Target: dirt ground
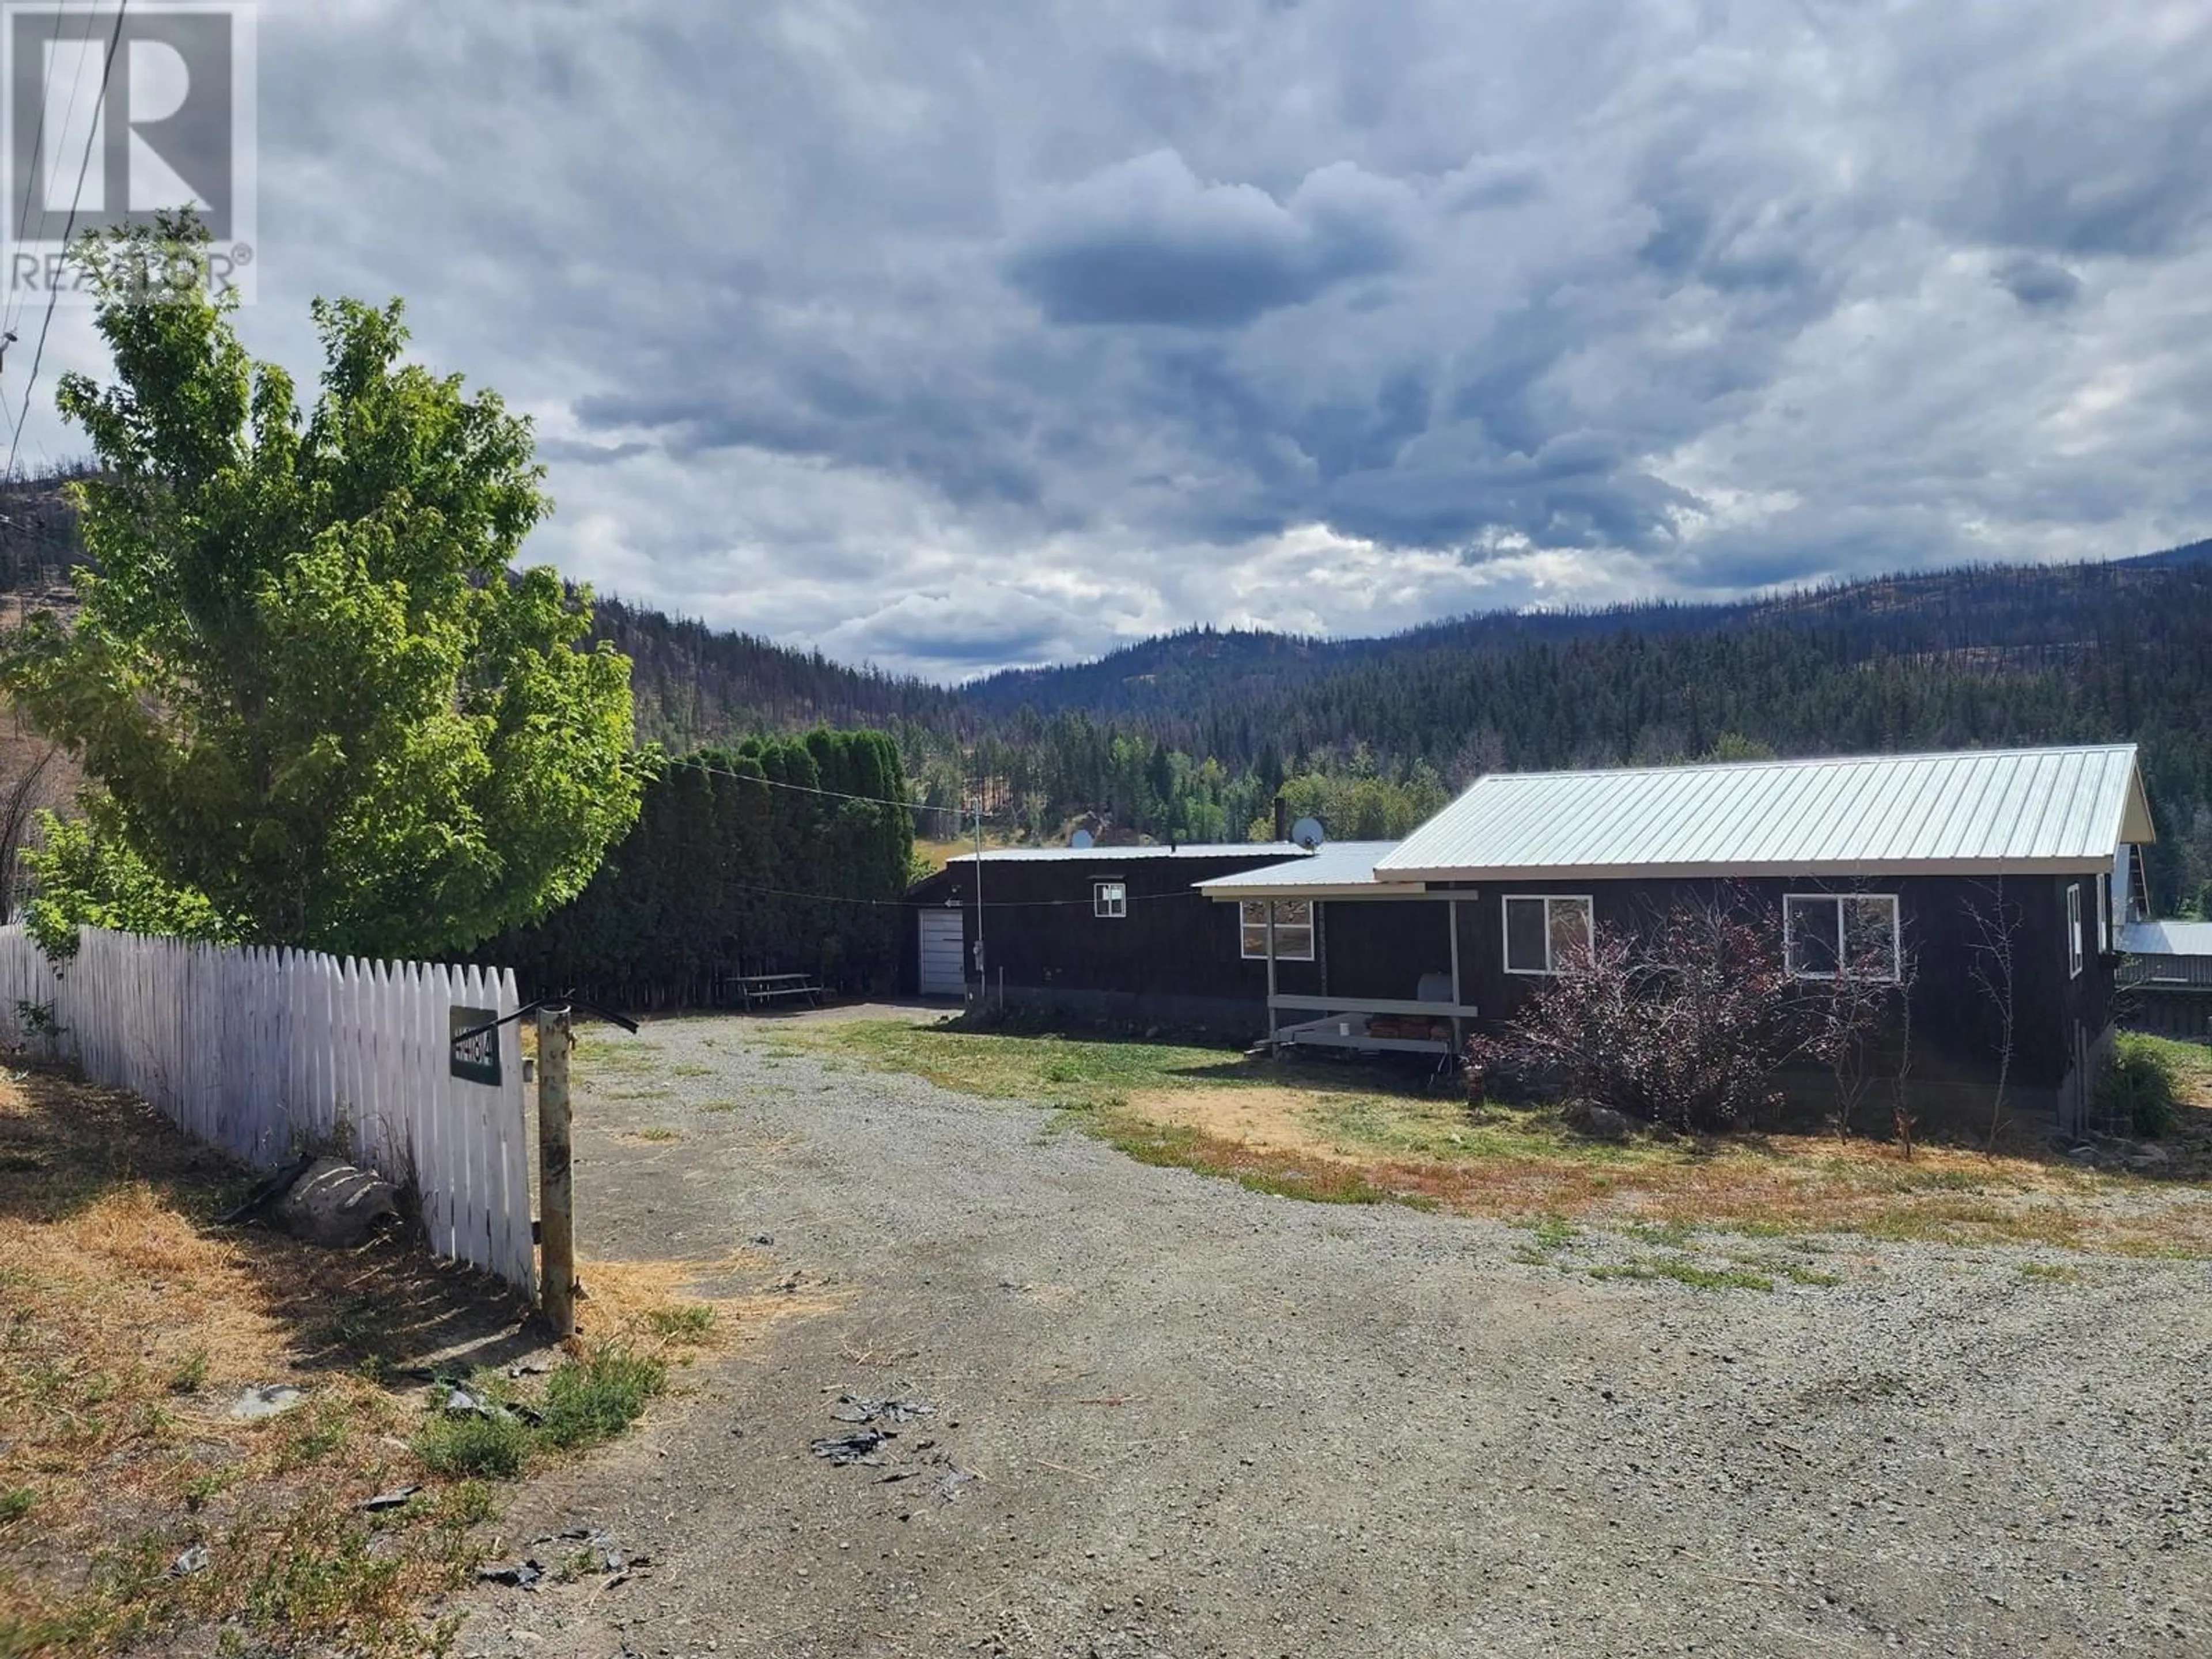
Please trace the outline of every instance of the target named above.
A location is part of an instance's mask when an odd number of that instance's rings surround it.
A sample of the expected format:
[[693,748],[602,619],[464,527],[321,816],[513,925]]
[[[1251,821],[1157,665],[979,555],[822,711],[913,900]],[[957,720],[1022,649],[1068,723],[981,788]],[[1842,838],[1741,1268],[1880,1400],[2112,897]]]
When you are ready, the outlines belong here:
[[[513,1457],[551,1462],[621,1427],[606,1400],[618,1373],[595,1371],[596,1348],[562,1353],[496,1281],[438,1263],[403,1238],[387,1236],[351,1250],[318,1249],[268,1227],[220,1221],[256,1186],[256,1176],[189,1139],[139,1099],[43,1069],[0,1067],[0,1659],[70,1659],[110,1654],[403,1659],[436,1645],[416,1613],[423,1599],[474,1579],[480,1522],[499,1506],[488,1468],[423,1455],[440,1394],[427,1379],[489,1369],[495,1389],[536,1411],[557,1377],[599,1379],[590,1425],[574,1410],[557,1432],[509,1444]],[[782,1272],[756,1253],[734,1249],[715,1264],[586,1261],[592,1334],[676,1377],[818,1305],[774,1285]],[[234,1415],[240,1402],[266,1389],[289,1402],[275,1414]],[[711,1304],[692,1293],[702,1278],[715,1281]]]
[[[651,1558],[624,1581],[471,1591],[458,1651],[493,1656],[1171,1655],[2197,1654],[2212,1650],[2212,1492],[2201,1387],[2212,1352],[2207,1263],[1820,1238],[1696,1240],[1692,1248],[1766,1260],[1768,1291],[1649,1276],[1634,1238],[1559,1236],[1407,1208],[1306,1204],[1132,1160],[1025,1105],[966,1097],[800,1050],[769,1019],[714,1018],[656,1024],[624,1047],[595,1042],[579,1093],[578,1205],[585,1248],[605,1257],[730,1259],[810,1309],[690,1376],[632,1438],[526,1486],[506,1508],[501,1548],[588,1525]],[[893,1431],[863,1462],[839,1467],[811,1445],[871,1429]]]

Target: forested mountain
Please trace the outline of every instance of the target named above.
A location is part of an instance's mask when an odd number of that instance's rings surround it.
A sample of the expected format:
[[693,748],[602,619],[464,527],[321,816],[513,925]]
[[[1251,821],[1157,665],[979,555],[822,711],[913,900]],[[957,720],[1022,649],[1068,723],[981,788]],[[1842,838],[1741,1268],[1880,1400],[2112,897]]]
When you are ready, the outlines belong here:
[[1715,606],[1646,605],[1555,616],[1474,616],[1381,641],[1322,641],[1204,629],[1167,636],[1073,668],[997,677],[961,691],[953,731],[926,720],[900,730],[910,771],[930,801],[955,802],[981,782],[1003,823],[1021,832],[1051,836],[1076,813],[1098,813],[1121,830],[1199,839],[1249,831],[1284,782],[1338,835],[1397,834],[1480,770],[1683,761],[1717,752],[1796,754],[2118,739],[2139,741],[2163,839],[2150,869],[2165,904],[2194,904],[2212,877],[2212,543],[2133,561],[2049,567],[1984,567],[1897,576]]
[[[981,795],[1000,833],[1055,838],[1078,817],[1111,835],[1213,840],[1263,830],[1278,793],[1341,836],[1400,834],[1480,770],[1679,761],[1717,752],[1790,754],[2115,739],[2139,741],[2163,841],[2150,866],[2163,904],[2193,905],[2212,880],[2212,541],[2134,559],[2089,565],[1982,567],[1897,575],[1717,605],[1650,605],[1562,613],[1474,615],[1383,639],[1319,641],[1261,632],[1194,629],[1131,646],[1091,664],[997,675],[955,690],[846,665],[603,597],[597,631],[633,658],[640,737],[678,751],[821,725],[878,727],[895,736],[927,834],[953,832],[963,802]],[[19,592],[52,583],[66,563],[48,483],[9,501],[21,526],[0,524],[0,575]]]
[[803,653],[743,633],[714,630],[700,622],[672,617],[607,596],[595,604],[594,633],[633,659],[633,690],[641,735],[679,752],[750,732],[800,730],[822,723],[836,726],[886,726],[899,722],[919,722],[951,732],[957,725],[961,705],[953,693],[920,681],[835,664],[817,652]]

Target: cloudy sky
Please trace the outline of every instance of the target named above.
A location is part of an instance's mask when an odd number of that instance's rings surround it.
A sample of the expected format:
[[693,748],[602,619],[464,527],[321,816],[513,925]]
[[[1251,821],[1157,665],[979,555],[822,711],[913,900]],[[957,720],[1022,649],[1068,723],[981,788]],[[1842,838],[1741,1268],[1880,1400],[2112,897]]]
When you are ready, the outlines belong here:
[[[242,325],[255,351],[313,370],[305,303],[315,293],[404,294],[424,359],[496,387],[537,418],[559,509],[533,553],[610,590],[736,628],[939,678],[1081,655],[1192,622],[1367,634],[1475,609],[1706,594],[1933,562],[2124,556],[2212,532],[2212,6],[2075,0],[812,0],[720,6],[694,0],[265,0],[259,9],[260,289]],[[46,370],[98,362],[82,315],[61,314]],[[42,392],[25,453],[73,453]]]

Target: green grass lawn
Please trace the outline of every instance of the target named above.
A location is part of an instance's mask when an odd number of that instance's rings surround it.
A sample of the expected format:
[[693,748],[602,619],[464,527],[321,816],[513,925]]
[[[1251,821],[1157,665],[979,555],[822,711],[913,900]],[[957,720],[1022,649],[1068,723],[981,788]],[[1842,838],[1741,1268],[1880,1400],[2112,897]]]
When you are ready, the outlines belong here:
[[[1886,1142],[1812,1134],[1747,1134],[1698,1140],[1646,1133],[1621,1144],[1583,1139],[1547,1109],[1469,1108],[1455,1095],[1374,1067],[1249,1058],[1237,1050],[1169,1043],[971,1031],[950,1024],[884,1020],[830,1023],[780,1030],[777,1048],[920,1077],[958,1092],[1036,1103],[1142,1162],[1192,1169],[1267,1192],[1336,1202],[1396,1202],[1527,1221],[1547,1216],[1661,1229],[1715,1229],[1760,1237],[1838,1232],[1902,1240],[2033,1243],[2142,1255],[2212,1255],[2212,1201],[2201,1186],[2097,1172],[2043,1156],[1990,1155],[1971,1148],[1922,1145],[1909,1159]],[[2175,1060],[2212,1102],[2212,1055],[2192,1049]]]
[[778,1036],[815,1051],[849,1054],[877,1069],[909,1073],[962,1092],[1060,1106],[1093,1106],[1115,1103],[1134,1091],[1165,1087],[1226,1085],[1268,1080],[1266,1068],[1235,1050],[1148,1042],[1073,1039],[1054,1036],[1011,1036],[889,1019],[827,1023],[790,1028]]
[[2130,1042],[2142,1046],[2163,1057],[2183,1091],[2194,1097],[2195,1103],[2212,1107],[2212,1044],[2184,1042],[2143,1033],[2130,1034]]

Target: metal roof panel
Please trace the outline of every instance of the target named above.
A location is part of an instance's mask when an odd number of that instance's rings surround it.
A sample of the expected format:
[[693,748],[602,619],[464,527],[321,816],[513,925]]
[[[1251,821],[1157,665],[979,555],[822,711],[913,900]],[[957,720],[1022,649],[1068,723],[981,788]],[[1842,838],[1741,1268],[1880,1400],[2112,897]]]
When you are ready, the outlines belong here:
[[1377,878],[1495,878],[1514,872],[1765,869],[2091,866],[2110,861],[2137,781],[2134,746],[2112,745],[1791,760],[1485,776],[1376,864]]
[[1376,861],[1398,844],[1393,841],[1327,842],[1309,856],[1215,878],[1195,884],[1208,895],[1232,893],[1243,890],[1275,890],[1285,888],[1365,886],[1376,884]]

